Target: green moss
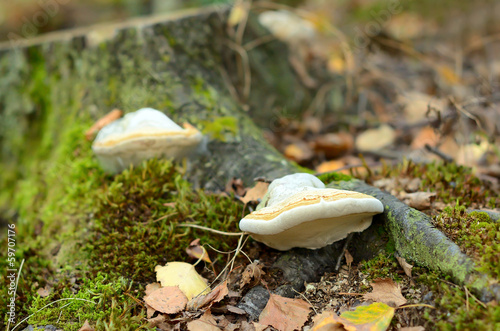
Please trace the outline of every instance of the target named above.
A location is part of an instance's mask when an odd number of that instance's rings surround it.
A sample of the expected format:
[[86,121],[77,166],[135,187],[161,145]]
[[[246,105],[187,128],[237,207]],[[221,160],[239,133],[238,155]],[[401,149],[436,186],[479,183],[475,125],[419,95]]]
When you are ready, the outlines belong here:
[[[454,163],[434,162],[423,164],[417,164],[408,159],[396,166],[385,166],[381,173],[375,176],[375,179],[380,178],[388,178],[392,177],[413,179],[417,178],[421,179],[418,190],[425,191],[436,192],[439,200],[445,203],[454,203],[458,201],[467,208],[474,204],[485,205],[494,208],[496,203],[495,194],[493,194],[486,184],[481,182],[479,178],[475,176],[472,169],[468,167],[458,165]],[[368,179],[373,180],[374,178]]]
[[448,236],[452,240],[468,255],[474,258],[478,263],[478,270],[489,275],[495,279],[500,279],[500,257],[498,253],[500,250],[500,223],[494,221],[485,213],[477,212],[467,213],[465,207],[459,205],[457,200],[456,207],[446,207],[444,211],[434,219],[434,225]]
[[317,176],[325,185],[327,185],[332,182],[337,181],[348,181],[352,179],[352,176],[336,172],[327,172],[329,173],[324,173]]
[[192,223],[224,231],[237,232],[237,222],[243,211],[242,205],[227,197],[207,194],[201,191],[193,191],[181,175],[169,161],[161,160],[150,160],[141,167],[128,170],[118,175],[110,182],[106,184],[106,188],[98,198],[98,207],[92,222],[91,237],[86,247],[91,257],[92,269],[120,275],[142,282],[154,282],[154,266],[172,261],[181,261],[190,260],[184,251],[191,241],[200,237],[203,244],[208,244],[220,250],[230,250],[236,247],[236,236],[228,238],[198,230],[176,227],[176,223]]
[[36,325],[53,325],[69,331],[79,329],[86,319],[99,330],[110,328],[114,330],[121,329],[136,329],[147,324],[144,310],[133,298],[137,296],[132,289],[132,283],[122,277],[110,277],[99,272],[93,280],[84,278],[82,284],[74,284],[59,291],[55,289],[52,294],[45,298],[35,295],[28,313],[33,316],[27,322]]
[[392,253],[384,252],[374,258],[370,260],[360,262],[358,267],[361,272],[368,275],[368,280],[371,280],[379,278],[391,278],[396,281],[400,281],[402,279],[397,272],[399,268],[398,262]]
[[206,134],[213,138],[213,139],[225,142],[225,141],[232,140],[238,135],[238,122],[236,118],[228,116],[222,116],[224,117],[219,117],[214,120],[208,121],[202,121],[203,130],[203,134]]
[[430,323],[425,328],[443,330],[474,330],[483,331],[496,330],[500,329],[500,310],[497,303],[493,302],[485,304],[481,303],[470,294],[470,288],[466,292],[465,288],[457,286],[453,284],[443,280],[441,276],[434,274],[423,268],[414,268],[414,274],[420,274],[417,278],[417,282],[421,284],[425,284],[433,293],[434,302],[431,304],[436,308],[424,311],[423,317]]

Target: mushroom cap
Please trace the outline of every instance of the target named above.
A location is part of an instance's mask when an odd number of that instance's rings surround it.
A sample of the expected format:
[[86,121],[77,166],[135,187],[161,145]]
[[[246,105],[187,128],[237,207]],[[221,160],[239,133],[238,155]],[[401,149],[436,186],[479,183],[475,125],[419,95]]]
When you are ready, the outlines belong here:
[[94,152],[105,171],[116,173],[128,168],[131,164],[138,165],[144,160],[156,157],[158,158],[167,157],[177,159],[187,155],[198,146],[202,139],[201,133],[195,128],[188,124],[182,128],[160,111],[150,108],[143,108],[109,124],[100,130],[92,146]]
[[356,192],[326,188],[301,187],[299,191],[278,203],[253,212],[241,220],[239,224],[241,230],[249,232],[254,239],[278,250],[287,250],[297,246],[312,249],[320,248],[345,238],[349,233],[363,231],[371,225],[373,215],[383,212],[384,208],[382,203],[377,199],[368,195]]
[[274,205],[290,197],[299,191],[312,188],[325,188],[324,183],[315,176],[307,173],[296,173],[273,180],[269,186],[266,194],[263,198],[257,209],[268,206]]

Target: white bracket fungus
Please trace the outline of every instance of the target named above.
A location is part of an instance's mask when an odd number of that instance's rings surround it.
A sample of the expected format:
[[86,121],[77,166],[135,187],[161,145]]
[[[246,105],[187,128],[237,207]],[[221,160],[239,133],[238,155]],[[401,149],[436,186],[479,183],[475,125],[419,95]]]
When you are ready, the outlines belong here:
[[144,160],[152,158],[169,158],[178,159],[186,156],[197,148],[202,139],[202,134],[194,127],[186,123],[183,129],[160,111],[150,108],[144,108],[134,112],[130,113],[102,128],[93,143],[92,148],[99,162],[104,170],[111,173],[118,173],[132,165],[138,165]]
[[311,249],[320,248],[345,238],[350,233],[363,231],[371,225],[373,215],[383,212],[384,208],[382,203],[377,199],[371,196],[357,192],[326,188],[324,184],[313,175],[301,173],[283,177],[272,182],[263,201],[264,206],[248,215],[240,221],[239,226],[242,231],[249,232],[254,239],[278,250],[288,250],[294,247],[303,247]]

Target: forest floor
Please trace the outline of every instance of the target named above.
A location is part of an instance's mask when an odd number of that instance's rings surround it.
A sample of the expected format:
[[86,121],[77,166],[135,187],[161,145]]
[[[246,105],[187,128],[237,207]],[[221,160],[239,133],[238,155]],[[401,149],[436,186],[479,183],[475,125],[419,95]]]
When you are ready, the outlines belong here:
[[[495,219],[499,213],[500,175],[500,48],[499,5],[487,1],[479,4],[450,2],[447,7],[428,1],[403,5],[399,2],[357,1],[333,5],[327,1],[308,0],[298,8],[255,0],[252,8],[257,13],[277,9],[280,14],[261,19],[275,37],[289,44],[292,54],[288,60],[306,87],[317,91],[314,100],[301,116],[292,116],[280,108],[278,120],[264,128],[266,139],[289,159],[319,175],[336,172],[361,179],[392,194],[410,206],[431,216],[435,227],[441,230],[475,261],[482,272],[497,280],[500,276],[500,223]],[[377,317],[389,323],[388,330],[476,329],[492,330],[500,326],[500,309],[497,302],[482,303],[464,286],[458,286],[445,276],[396,257],[393,242],[369,261],[353,261],[348,248],[340,270],[324,274],[318,282],[305,284],[305,291],[296,296],[301,303],[253,323],[237,304],[258,284],[271,292],[285,283],[281,272],[272,266],[281,253],[249,239],[245,241],[230,273],[223,273],[242,237],[220,235],[197,229],[177,229],[170,224],[203,217],[207,226],[228,232],[238,232],[236,222],[253,207],[263,192],[245,187],[236,179],[228,183],[226,192],[211,193],[193,190],[182,178],[183,169],[167,162],[151,161],[142,169],[134,169],[113,177],[91,170],[97,166],[91,154],[77,146],[71,153],[81,160],[73,174],[88,179],[74,187],[64,211],[71,217],[78,214],[76,206],[92,205],[84,219],[90,223],[79,238],[64,238],[90,256],[89,267],[52,268],[52,259],[60,259],[68,245],[49,246],[39,237],[45,216],[52,216],[57,204],[43,206],[45,213],[30,231],[33,239],[22,251],[31,276],[20,284],[18,300],[26,305],[19,314],[31,325],[50,325],[67,330],[137,329],[142,328],[206,330],[262,330],[273,324],[277,329],[312,328],[322,320],[312,318],[326,310],[339,315],[382,301],[398,309],[384,311]],[[203,309],[179,310],[167,314],[177,303],[163,305],[143,299],[154,292],[155,265],[175,261],[196,261],[205,251],[212,260],[197,264],[197,271],[211,283],[221,274],[227,276],[227,283],[221,283],[218,294],[200,305]],[[247,1],[240,1],[233,10],[232,28],[237,29],[249,8]],[[177,244],[167,254],[160,238],[176,239]],[[281,296],[271,300],[276,305],[292,305]],[[325,320],[332,330],[337,320]],[[157,242],[145,242],[144,238],[159,238]],[[367,324],[376,327],[376,321],[366,320]]]

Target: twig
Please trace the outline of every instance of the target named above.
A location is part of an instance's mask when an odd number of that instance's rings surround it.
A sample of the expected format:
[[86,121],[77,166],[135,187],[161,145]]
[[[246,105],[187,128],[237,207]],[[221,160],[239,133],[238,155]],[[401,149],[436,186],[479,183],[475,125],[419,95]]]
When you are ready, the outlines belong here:
[[316,315],[318,314],[317,310],[315,309],[313,305],[310,301],[303,293],[299,292],[292,287],[292,290],[304,298],[304,300],[308,302],[311,306]]
[[161,217],[153,221],[147,221],[140,223],[143,224],[150,224],[158,222],[167,218],[171,216],[173,216],[177,214],[177,212],[173,212],[173,213],[168,214]]
[[343,247],[335,267],[335,271],[337,272],[340,268],[341,263],[346,251],[349,244],[353,237],[353,233],[349,233],[349,234],[346,239],[346,241]]
[[426,150],[438,156],[444,160],[446,162],[450,163],[454,161],[454,159],[450,156],[439,150],[438,148],[430,146],[429,144],[425,144],[425,146],[424,146]]
[[236,232],[238,233],[227,232],[221,231],[206,227],[194,224],[188,224],[182,223],[175,226],[180,227],[188,227],[195,228],[207,231],[218,234],[230,236],[240,236],[246,234],[246,232]]
[[243,94],[242,99],[246,102],[250,94],[251,86],[251,74],[249,60],[247,52],[242,46],[226,38],[226,45],[234,51],[239,54],[242,61],[244,80]]
[[436,308],[432,306],[427,304],[409,304],[411,305],[400,306],[394,309],[398,310],[396,309],[401,309],[415,307],[425,307],[434,309]]

